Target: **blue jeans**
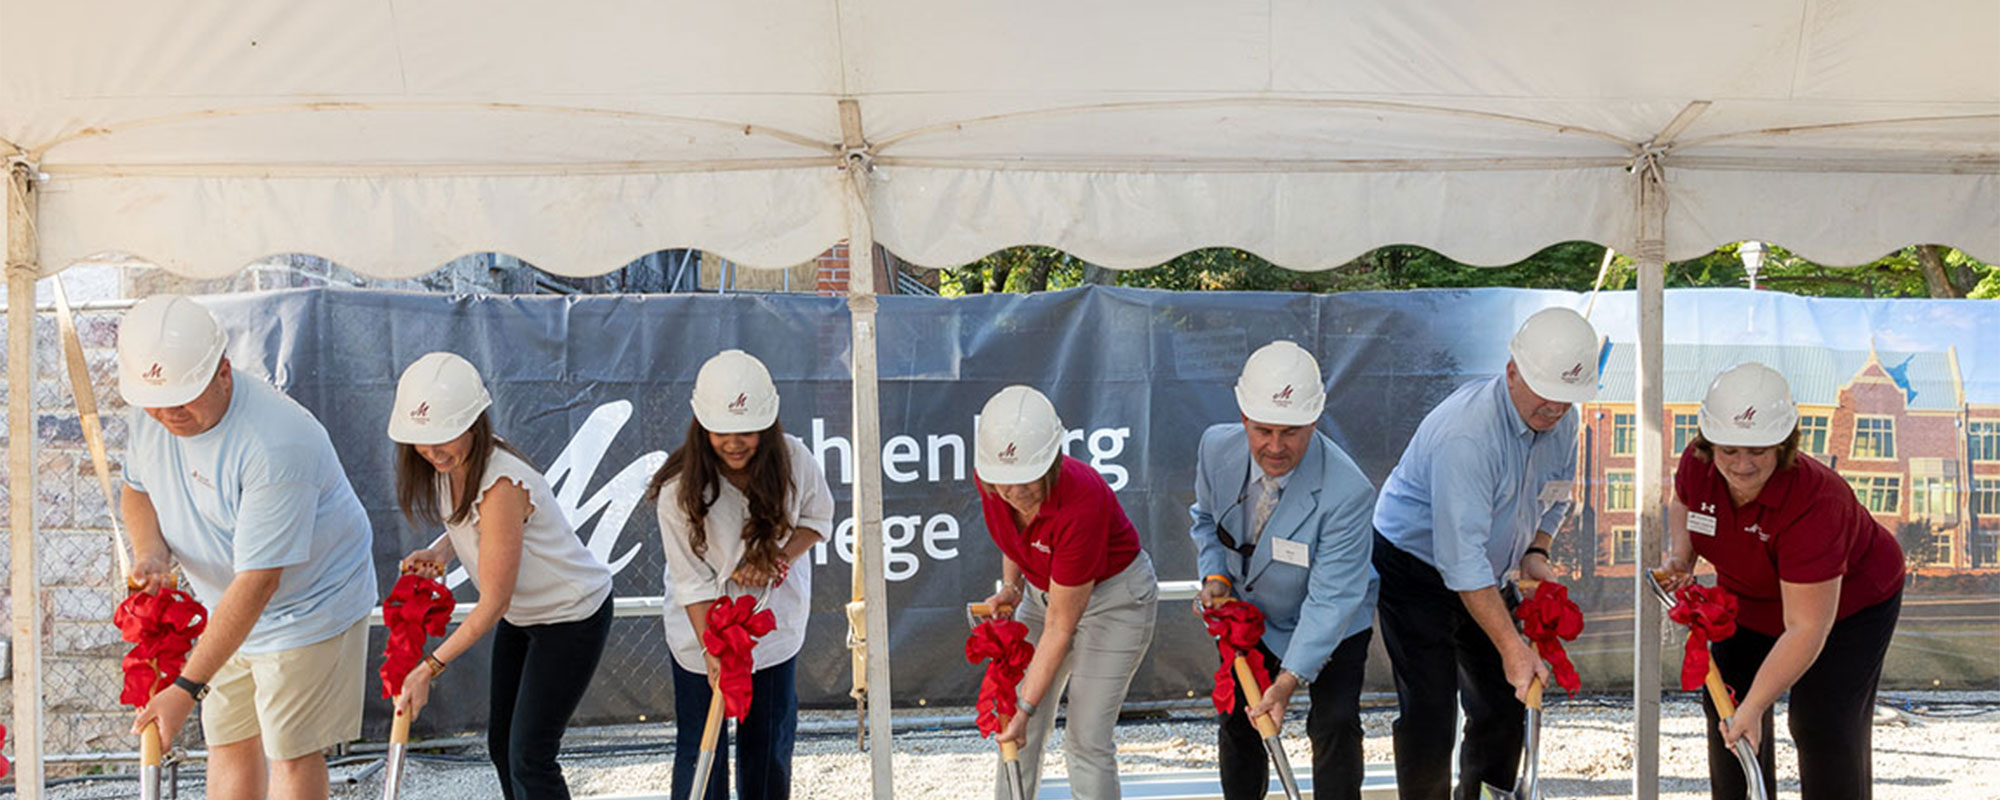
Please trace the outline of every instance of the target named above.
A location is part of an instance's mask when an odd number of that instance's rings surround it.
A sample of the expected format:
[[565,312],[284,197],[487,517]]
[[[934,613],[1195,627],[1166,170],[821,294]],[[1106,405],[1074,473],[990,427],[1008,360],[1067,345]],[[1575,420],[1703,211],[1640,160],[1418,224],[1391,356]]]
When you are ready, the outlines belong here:
[[[787,800],[790,796],[792,759],[796,735],[798,712],[794,659],[757,670],[752,675],[752,702],[744,719],[736,723],[737,800]],[[672,797],[676,800],[690,799],[696,763],[711,696],[706,675],[686,670],[675,663],[673,669],[676,722],[676,746],[672,777]],[[703,800],[728,800],[730,722],[725,718]]]

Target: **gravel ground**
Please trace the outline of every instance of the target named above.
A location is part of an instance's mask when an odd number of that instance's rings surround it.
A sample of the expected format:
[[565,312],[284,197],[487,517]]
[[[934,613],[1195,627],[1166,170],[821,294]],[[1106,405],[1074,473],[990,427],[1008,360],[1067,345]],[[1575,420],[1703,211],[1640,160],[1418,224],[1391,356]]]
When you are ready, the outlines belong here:
[[[2000,692],[1899,693],[1883,700],[1874,737],[1876,797],[1886,800],[2000,798]],[[1545,796],[1553,798],[1610,798],[1630,796],[1630,701],[1587,699],[1552,702],[1544,722],[1542,766]],[[992,797],[993,745],[964,730],[921,725],[897,734],[895,777],[898,797],[944,800],[987,800]],[[666,791],[670,753],[656,725],[573,731],[564,761],[573,793],[579,797]],[[1190,706],[1119,727],[1121,769],[1128,773],[1212,771],[1215,753],[1213,720],[1199,708]],[[870,775],[867,759],[854,752],[850,715],[808,711],[801,723],[836,731],[801,735],[796,756],[794,796],[800,800],[844,800],[867,797]],[[1699,705],[1676,699],[1664,705],[1662,729],[1662,797],[1683,800],[1706,798],[1706,769]],[[411,763],[402,796],[407,799],[499,797],[498,787],[481,749],[465,748],[445,757],[431,756]],[[1391,762],[1390,707],[1373,707],[1363,713],[1369,763]],[[50,794],[58,800],[85,800],[133,795],[131,782],[68,783]],[[1797,797],[1796,769],[1780,706],[1780,795]],[[1301,714],[1286,722],[1287,744],[1294,764],[1310,764]],[[379,772],[351,786],[336,786],[335,798],[379,798]],[[965,709],[930,708],[910,711],[911,720],[970,713]],[[1044,775],[1061,776],[1060,733],[1044,765]],[[201,798],[197,771],[186,771],[180,798]],[[358,773],[364,764],[336,766],[336,778]]]

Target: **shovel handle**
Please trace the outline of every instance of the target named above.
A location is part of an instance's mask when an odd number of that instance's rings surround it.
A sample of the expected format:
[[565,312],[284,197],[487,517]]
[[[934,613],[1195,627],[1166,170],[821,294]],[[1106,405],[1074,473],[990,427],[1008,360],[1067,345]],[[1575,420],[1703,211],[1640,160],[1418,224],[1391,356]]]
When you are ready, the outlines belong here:
[[[1019,748],[1018,743],[1013,741],[1004,741],[998,743],[999,752],[1003,761],[1008,762],[1018,761]],[[1002,730],[1006,729],[1011,719],[1009,715],[1000,715],[998,719]]]
[[1543,706],[1544,681],[1537,676],[1532,679],[1527,691],[1525,705],[1527,709],[1541,710]]
[[1711,655],[1704,682],[1707,690],[1720,718],[1726,720],[1734,717],[1736,711],[1735,704],[1730,698],[1728,690]]
[[[1240,655],[1235,658],[1233,666],[1238,685],[1242,690],[1249,705],[1254,707],[1262,702],[1263,692],[1256,681],[1246,657]],[[1251,722],[1261,736],[1266,738],[1277,736],[1279,732],[1277,724],[1266,715],[1258,715],[1251,718]]]
[[140,766],[156,767],[161,765],[164,747],[160,731],[156,723],[150,723],[141,731]]
[[712,689],[712,695],[700,744],[700,751],[712,751],[716,750],[724,717],[725,707],[723,698],[718,686]]
[[407,744],[410,737],[410,728],[415,714],[396,711],[393,715],[392,728],[390,740],[390,744]]
[[1006,614],[1013,610],[1013,606],[1006,604],[990,604],[982,602],[967,603],[967,612],[970,617],[993,617],[999,614]]

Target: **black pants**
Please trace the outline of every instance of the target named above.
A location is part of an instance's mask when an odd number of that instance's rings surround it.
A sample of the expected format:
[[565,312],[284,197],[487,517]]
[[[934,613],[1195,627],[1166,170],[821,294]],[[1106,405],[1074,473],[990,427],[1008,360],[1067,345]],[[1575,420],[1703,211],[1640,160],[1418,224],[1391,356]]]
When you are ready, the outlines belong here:
[[[1817,659],[1791,688],[1787,724],[1798,750],[1801,797],[1805,800],[1865,800],[1872,796],[1872,716],[1882,665],[1899,616],[1901,593],[1835,622]],[[1777,639],[1741,627],[1731,638],[1711,643],[1711,652],[1724,681],[1740,695],[1747,692]],[[1723,746],[1716,712],[1704,691],[1702,698],[1707,721],[1712,798],[1723,800],[1746,797],[1747,788],[1734,754]],[[1758,756],[1767,788],[1775,798],[1774,714],[1768,709],[1761,719],[1761,743]]]
[[[1398,691],[1399,716],[1392,728],[1398,795],[1406,800],[1440,800],[1452,796],[1450,758],[1455,739],[1455,704],[1462,705],[1465,715],[1464,742],[1460,750],[1458,800],[1477,800],[1481,782],[1510,790],[1514,785],[1524,741],[1525,706],[1515,698],[1499,653],[1466,608],[1458,593],[1447,588],[1436,569],[1394,546],[1377,533],[1372,560],[1381,578],[1379,621]],[[1510,592],[1502,592],[1510,607],[1517,602]]]
[[[1351,636],[1338,645],[1317,679],[1307,688],[1311,701],[1306,726],[1313,753],[1313,796],[1325,800],[1359,800],[1364,775],[1363,736],[1358,706],[1372,629]],[[1269,766],[1260,735],[1245,714],[1248,703],[1239,684],[1235,711],[1219,718],[1218,745],[1221,783],[1225,800],[1262,800],[1269,790]],[[1282,668],[1278,657],[1260,642],[1259,647],[1273,676]]]
[[518,627],[503,620],[496,627],[491,661],[489,752],[498,774],[500,786],[505,800],[567,800],[570,795],[557,758],[564,733],[595,672],[607,640],[613,614],[613,602],[608,596],[601,607],[589,617],[573,622]]

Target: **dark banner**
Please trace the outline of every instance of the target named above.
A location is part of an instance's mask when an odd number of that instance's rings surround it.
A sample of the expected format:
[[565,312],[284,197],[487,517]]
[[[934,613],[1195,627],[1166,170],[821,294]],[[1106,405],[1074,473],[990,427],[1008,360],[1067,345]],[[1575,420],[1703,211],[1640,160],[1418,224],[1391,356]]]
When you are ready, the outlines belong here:
[[[984,531],[973,483],[973,419],[989,395],[1009,384],[1026,383],[1047,392],[1070,430],[1067,453],[1094,466],[1117,492],[1164,580],[1192,580],[1195,565],[1187,532],[1196,446],[1203,427],[1238,420],[1231,387],[1246,355],[1275,338],[1295,339],[1319,356],[1330,395],[1322,429],[1352,455],[1378,487],[1426,410],[1460,384],[1504,367],[1506,341],[1521,318],[1545,305],[1583,305],[1576,294],[1503,290],[1308,295],[1241,293],[1188,294],[1097,288],[1056,293],[950,298],[883,297],[879,319],[884,527],[896,704],[970,703],[979,673],[963,659],[964,603],[985,597],[999,573],[999,556]],[[798,668],[800,698],[811,707],[851,706],[844,616],[855,535],[849,504],[856,456],[850,437],[850,328],[843,299],[790,295],[725,295],[461,297],[332,289],[214,298],[208,301],[234,335],[230,353],[239,366],[267,375],[323,421],[374,524],[376,567],[385,590],[399,559],[437,534],[406,525],[393,504],[392,444],[383,432],[401,368],[433,349],[457,352],[478,365],[493,392],[495,427],[543,467],[578,534],[614,568],[620,597],[660,597],[664,574],[655,508],[640,499],[647,480],[687,431],[692,381],[701,362],[724,348],[743,348],[769,365],[782,397],[780,423],[814,450],[838,500],[835,535],[813,551],[814,609]],[[1635,556],[1612,510],[1619,465],[1603,447],[1630,416],[1629,368],[1598,406],[1586,406],[1576,513],[1558,549],[1593,626],[1575,649],[1586,681],[1605,688],[1629,682],[1631,571]],[[619,620],[579,722],[663,720],[671,715],[670,661],[658,617]],[[1214,651],[1185,603],[1163,603],[1155,647],[1133,686],[1135,701],[1207,695]],[[1979,525],[1981,463],[1958,447],[1955,543],[1947,543],[1942,576],[1964,585],[1949,592],[1990,595],[1999,585],[1989,553],[1993,524]],[[1950,684],[1993,680],[1991,623],[1976,623],[1972,635],[1939,640],[1940,657],[1891,663],[1890,679],[1928,685],[1936,671]],[[482,728],[487,704],[483,645],[439,683],[419,729],[461,731]],[[1805,301],[1720,291],[1694,319],[1728,320],[1728,302],[1755,309],[1776,301],[1804,319],[1819,314]],[[1606,296],[1595,316],[1617,353],[1630,350],[1630,301]],[[1898,302],[1976,315],[1990,332],[2000,321],[1981,305]],[[1969,343],[1931,342],[1958,370]],[[1670,404],[1704,388],[1711,370],[1668,394]],[[1999,421],[1991,380],[1972,391]],[[1977,398],[1956,405],[1963,424],[1980,417]],[[1378,644],[1370,683],[1389,688]],[[1904,472],[1911,507],[1923,465]],[[386,728],[386,701],[375,700],[369,721]],[[1773,351],[1824,350],[1775,339]],[[1988,463],[1996,499],[2000,504],[2000,466]],[[477,595],[458,574],[461,602]]]

